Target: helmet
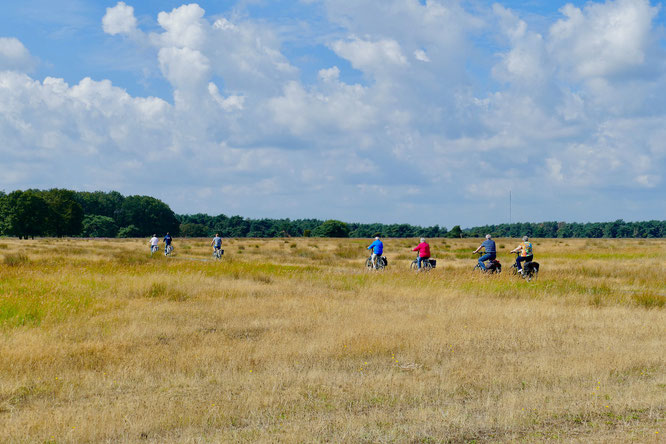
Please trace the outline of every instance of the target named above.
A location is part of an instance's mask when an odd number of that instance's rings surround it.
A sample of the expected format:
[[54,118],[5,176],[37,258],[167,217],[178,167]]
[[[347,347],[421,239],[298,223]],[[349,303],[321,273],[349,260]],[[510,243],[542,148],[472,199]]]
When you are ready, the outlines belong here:
[[523,241],[528,241],[529,237],[528,236],[524,236],[523,239]]
[[486,234],[486,239],[491,239],[491,235],[490,234]]

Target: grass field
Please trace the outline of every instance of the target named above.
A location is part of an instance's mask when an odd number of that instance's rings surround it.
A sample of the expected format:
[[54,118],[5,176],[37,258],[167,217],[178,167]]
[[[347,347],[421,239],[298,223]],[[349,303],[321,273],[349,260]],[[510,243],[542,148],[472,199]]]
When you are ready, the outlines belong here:
[[541,274],[536,282],[523,281],[509,272],[515,239],[497,239],[504,274],[484,275],[472,272],[478,239],[437,239],[430,241],[437,268],[426,274],[408,270],[416,240],[385,240],[389,268],[378,273],[364,268],[368,240],[306,239],[224,239],[222,261],[213,261],[208,239],[176,239],[173,257],[150,256],[147,240],[0,240],[0,442],[351,442],[666,442],[666,240],[534,240],[536,260],[541,263]]

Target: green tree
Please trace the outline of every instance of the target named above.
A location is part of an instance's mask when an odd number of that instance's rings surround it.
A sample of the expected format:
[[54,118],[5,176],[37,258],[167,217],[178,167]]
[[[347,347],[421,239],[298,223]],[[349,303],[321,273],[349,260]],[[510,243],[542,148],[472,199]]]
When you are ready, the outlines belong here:
[[51,211],[51,216],[48,226],[48,233],[58,237],[79,235],[82,230],[82,224],[84,216],[83,209],[76,199],[75,192],[64,189],[51,189],[41,193],[43,198],[47,203]]
[[93,192],[76,192],[75,197],[77,201],[81,206],[85,215],[94,214],[105,216],[116,219],[120,210],[125,197],[117,191],[106,192],[98,191]]
[[9,208],[8,207],[7,196],[4,191],[0,191],[0,236],[7,234],[8,226],[8,212]]
[[129,225],[120,229],[118,232],[117,237],[122,238],[133,238],[140,237],[144,236],[141,231],[137,226],[133,225]]
[[29,190],[23,191],[17,190],[6,196],[6,204],[8,208],[7,215],[7,233],[22,238],[33,237],[44,235],[51,215],[49,206],[43,198],[34,190]]
[[460,225],[455,225],[457,226],[452,227],[450,231],[448,231],[447,237],[452,238],[459,238],[463,237],[463,233],[461,229]]
[[84,218],[82,225],[83,225],[82,234],[85,237],[102,237],[109,238],[116,237],[118,233],[118,229],[117,225],[113,219],[109,217],[100,215],[86,215]]
[[209,236],[209,229],[206,225],[195,223],[184,223],[180,225],[180,236],[185,237],[205,237]]
[[346,223],[336,220],[327,220],[313,231],[313,236],[320,237],[329,237],[344,238],[349,237],[350,230]]
[[251,222],[245,219],[240,216],[233,216],[228,219],[227,224],[227,237],[245,237],[250,230],[250,226]]
[[174,236],[178,235],[180,223],[171,209],[164,202],[152,197],[139,195],[126,197],[123,202],[118,215],[117,221],[120,226],[126,227],[133,225],[138,228],[138,237],[149,236],[156,232],[162,234],[169,232]]

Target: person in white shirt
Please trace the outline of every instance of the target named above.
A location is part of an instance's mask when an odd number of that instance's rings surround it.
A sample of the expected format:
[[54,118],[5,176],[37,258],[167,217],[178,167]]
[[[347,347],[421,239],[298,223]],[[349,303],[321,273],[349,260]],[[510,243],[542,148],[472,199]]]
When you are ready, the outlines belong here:
[[152,238],[150,239],[150,243],[151,255],[158,250],[159,238],[157,238],[155,234],[154,234]]

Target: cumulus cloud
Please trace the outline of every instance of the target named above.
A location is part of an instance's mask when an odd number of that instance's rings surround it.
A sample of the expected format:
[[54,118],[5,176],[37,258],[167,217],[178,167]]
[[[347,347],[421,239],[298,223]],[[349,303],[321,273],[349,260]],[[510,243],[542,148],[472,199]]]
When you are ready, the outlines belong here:
[[35,59],[30,54],[26,47],[17,38],[4,38],[0,37],[0,70],[17,70],[25,72],[30,71],[35,67],[36,63]]
[[[150,32],[141,30],[132,7],[122,2],[108,9],[102,20],[103,31],[153,49],[155,65],[174,93],[167,99],[134,96],[107,80],[96,81],[86,77],[73,86],[50,76],[40,82],[23,73],[29,53],[17,39],[0,39],[0,103],[0,152],[13,171],[0,181],[0,186],[24,186],[40,171],[39,179],[53,187],[66,169],[82,188],[116,188],[107,184],[125,184],[132,194],[141,186],[169,194],[167,200],[179,211],[236,212],[249,216],[334,217],[349,220],[409,221],[414,223],[473,224],[503,220],[485,220],[509,189],[521,189],[520,196],[532,200],[531,219],[559,218],[555,204],[561,195],[584,201],[591,190],[602,194],[621,187],[647,193],[662,187],[666,153],[666,100],[660,98],[666,81],[663,53],[654,23],[657,9],[646,0],[611,0],[579,8],[565,5],[558,19],[536,31],[528,18],[498,4],[478,14],[466,10],[462,2],[439,0],[388,0],[378,9],[374,0],[320,0],[332,32],[319,34],[316,46],[330,49],[330,57],[308,77],[298,67],[299,59],[283,49],[286,39],[303,47],[312,45],[273,22],[239,14],[215,15],[192,3],[157,13],[156,29]],[[350,81],[349,66],[362,74]]]
[[121,34],[124,35],[130,35],[137,31],[137,20],[134,15],[134,8],[125,4],[124,2],[118,2],[116,6],[106,9],[106,13],[102,20],[102,24],[104,32],[113,35]]
[[375,71],[389,69],[407,65],[407,60],[403,54],[400,45],[395,40],[385,39],[373,42],[356,38],[346,41],[336,41],[331,46],[334,51],[341,57],[349,60],[355,68],[365,71]]
[[604,3],[589,3],[583,10],[568,4],[561,9],[564,18],[557,21],[550,29],[551,51],[561,68],[566,70],[577,79],[584,79],[617,75],[641,67],[644,63],[650,39],[652,23],[658,11],[658,7],[652,7],[648,0],[618,0]]

